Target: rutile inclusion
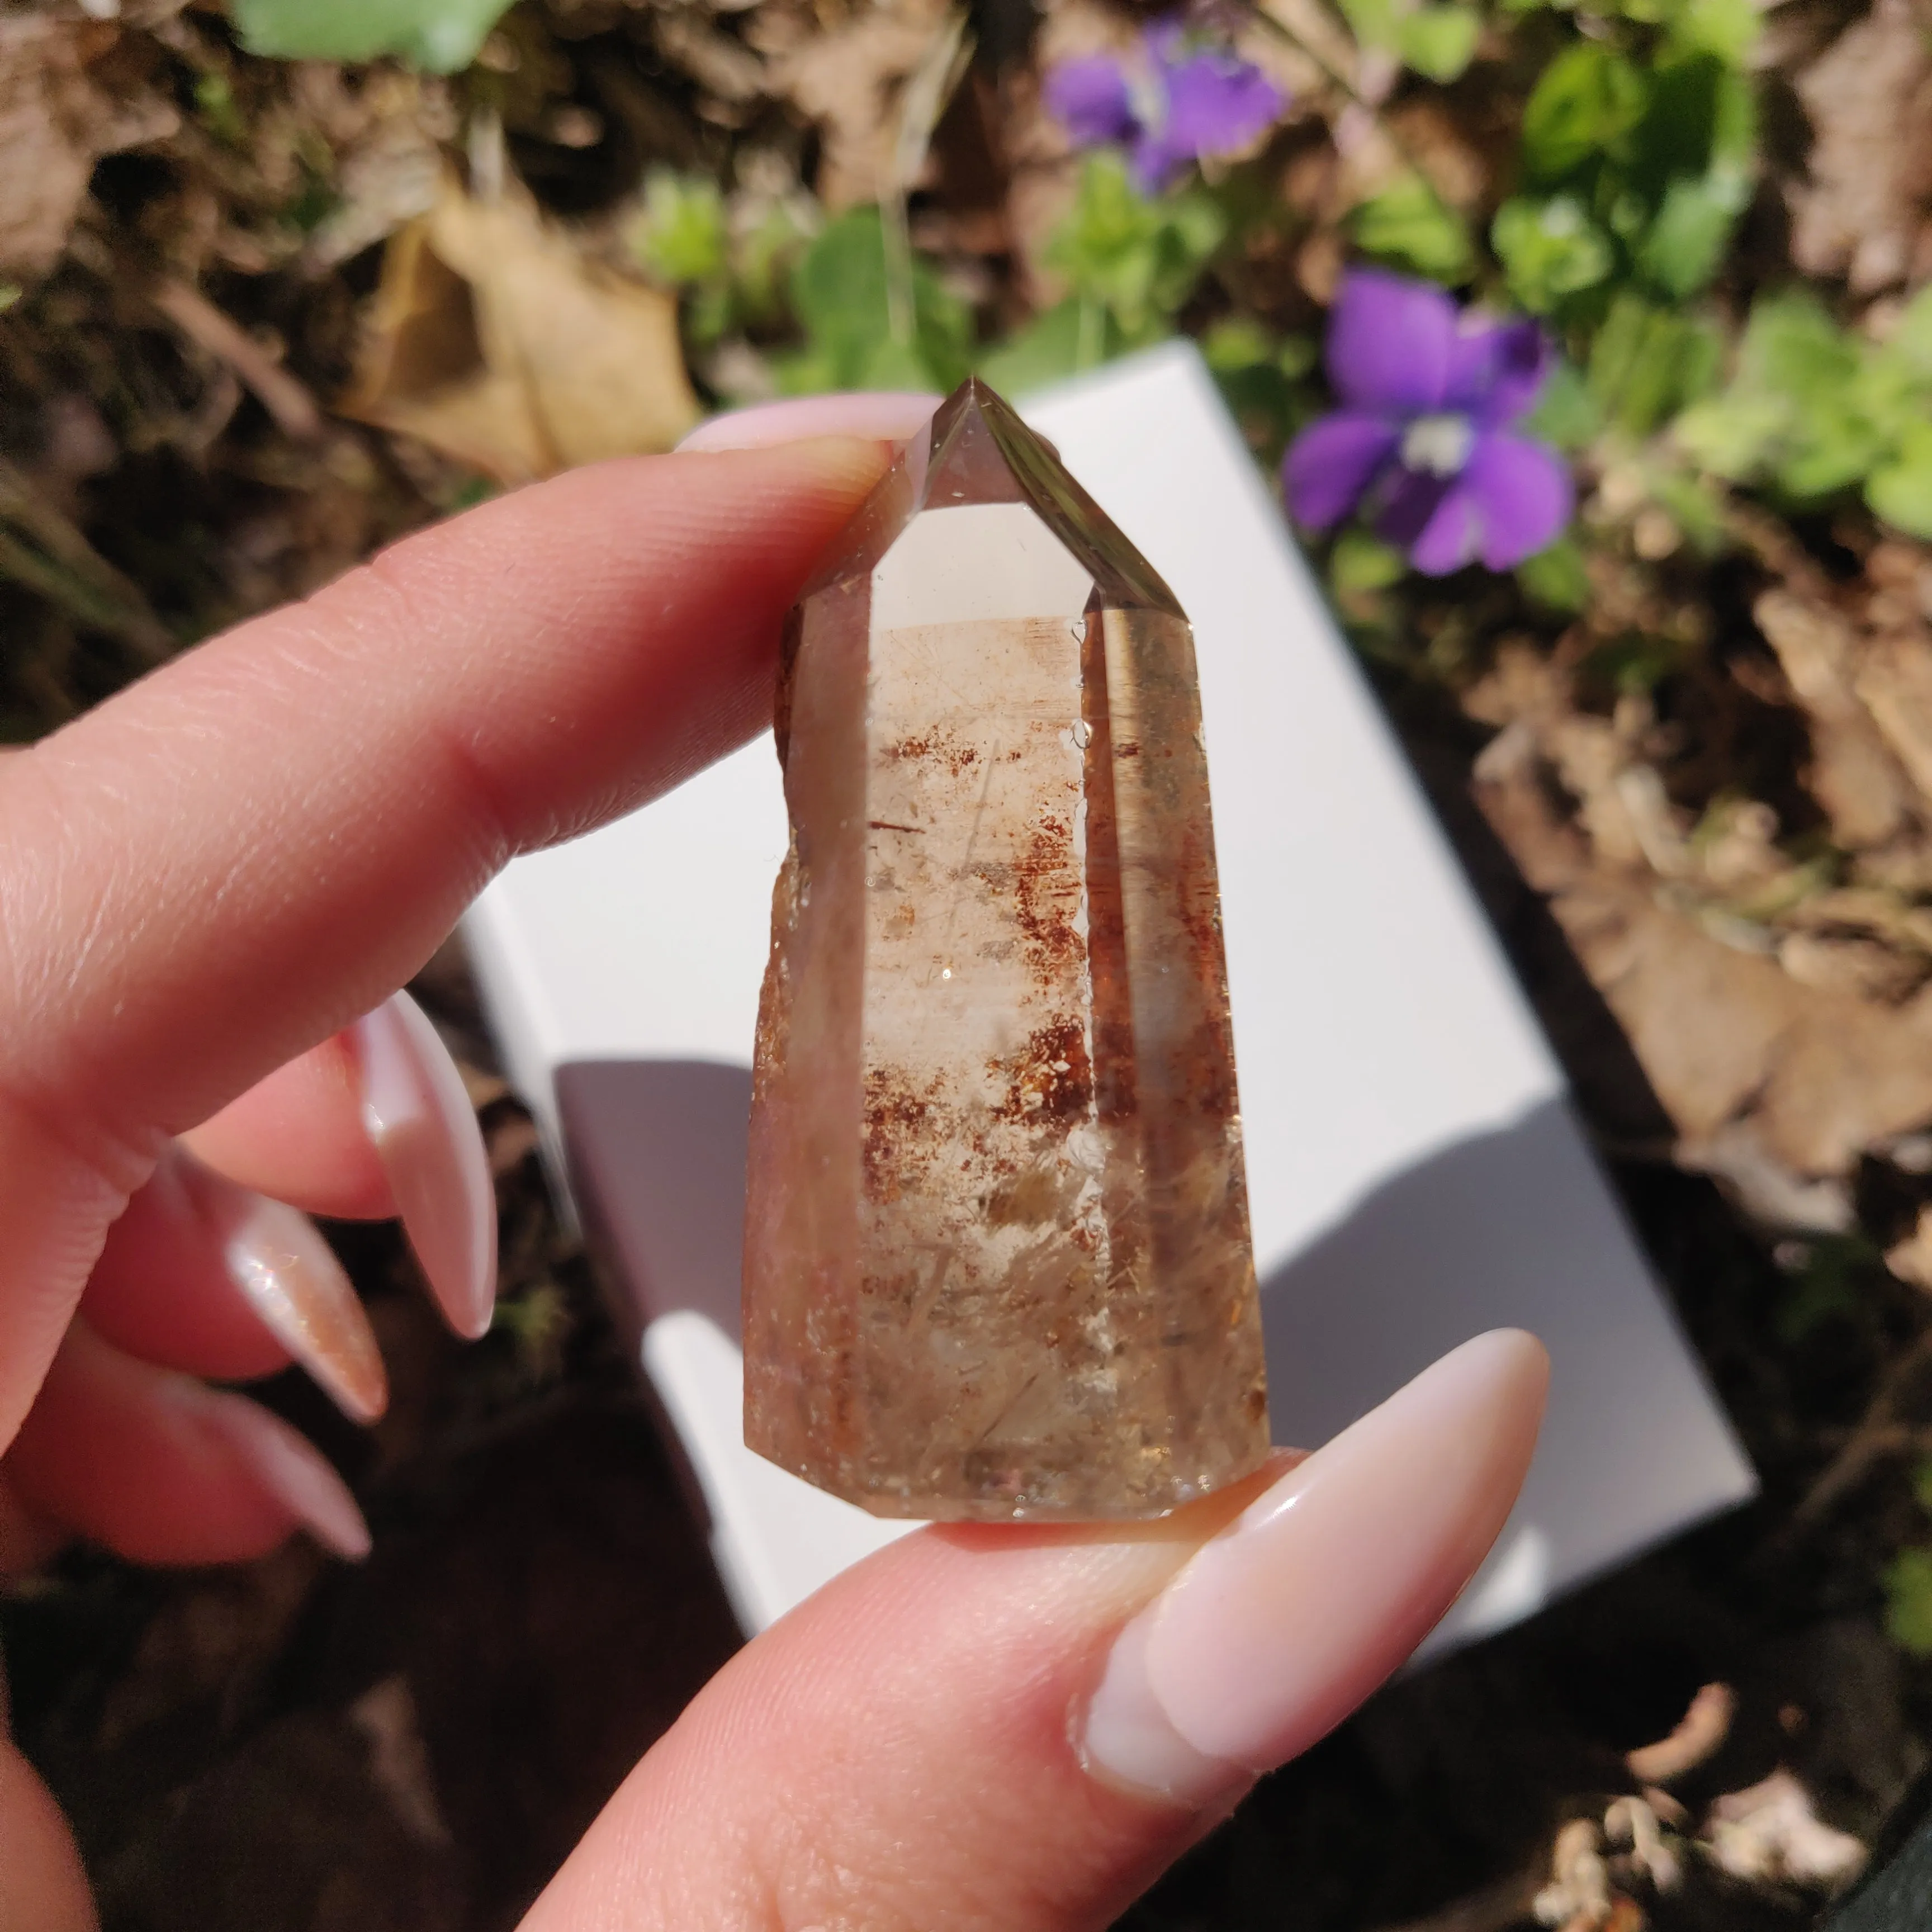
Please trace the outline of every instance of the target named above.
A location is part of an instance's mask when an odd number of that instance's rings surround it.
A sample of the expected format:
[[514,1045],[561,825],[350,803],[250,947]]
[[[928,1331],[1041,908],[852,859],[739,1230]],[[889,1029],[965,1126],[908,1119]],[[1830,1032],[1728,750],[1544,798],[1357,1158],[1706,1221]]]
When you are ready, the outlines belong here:
[[950,1520],[1154,1516],[1251,1472],[1269,1441],[1203,737],[1191,631],[1172,592],[1034,434],[985,385],[970,380],[949,399],[864,505],[788,620],[776,718],[792,842],[777,885],[756,1052],[745,1268],[746,1442],[776,1463],[880,1515]]

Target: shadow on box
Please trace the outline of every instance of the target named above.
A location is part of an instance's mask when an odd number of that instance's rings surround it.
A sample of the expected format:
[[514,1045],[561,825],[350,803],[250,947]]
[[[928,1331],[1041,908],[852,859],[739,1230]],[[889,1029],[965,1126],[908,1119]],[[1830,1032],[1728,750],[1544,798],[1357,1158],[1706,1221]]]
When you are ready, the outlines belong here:
[[[1531,1306],[1558,1364],[1553,1401],[1624,1408],[1642,1395],[1588,1376],[1564,1333],[1574,1318],[1578,1342],[1606,1352],[1602,1326],[1620,1260],[1621,1240],[1592,1240],[1593,1229],[1615,1236],[1614,1210],[1564,1102],[1549,1101],[1503,1130],[1472,1136],[1420,1162],[1366,1196],[1340,1222],[1266,1275],[1261,1287],[1276,1439],[1312,1445],[1324,1442],[1446,1350],[1485,1328],[1520,1322]],[[556,1076],[560,1123],[571,1158],[570,1187],[633,1346],[650,1322],[678,1310],[702,1314],[735,1342],[740,1331],[740,1262],[751,1076],[746,1068],[701,1060],[616,1059],[566,1064]],[[1628,1465],[1614,1472],[1591,1467],[1583,1446],[1601,1432],[1552,1432],[1540,1455],[1517,1525],[1441,1636],[1465,1641],[1521,1616],[1544,1601],[1552,1576],[1574,1578],[1624,1554],[1644,1532],[1626,1499],[1646,1490]],[[1663,1474],[1684,1450],[1668,1426],[1633,1429],[1627,1414],[1609,1426]]]

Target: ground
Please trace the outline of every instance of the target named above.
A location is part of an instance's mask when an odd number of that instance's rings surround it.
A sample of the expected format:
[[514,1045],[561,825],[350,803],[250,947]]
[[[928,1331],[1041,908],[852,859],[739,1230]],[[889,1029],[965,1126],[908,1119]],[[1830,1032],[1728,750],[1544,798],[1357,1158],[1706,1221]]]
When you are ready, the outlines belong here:
[[[1544,1919],[1582,1931],[1814,1924],[1859,1843],[1882,1850],[1932,1798],[1932,562],[1910,424],[1932,408],[1913,297],[1932,269],[1932,27],[1910,0],[1796,0],[1759,12],[1688,0],[1568,10],[1274,3],[1204,19],[1280,90],[1273,130],[1145,195],[1105,154],[1075,154],[1040,85],[1066,57],[1134,47],[1138,16],[1086,5],[523,0],[453,75],[248,52],[218,7],[0,7],[0,737],[31,741],[225,622],[312,589],[394,535],[506,485],[612,449],[662,448],[704,406],[792,388],[946,378],[976,362],[1016,386],[1178,328],[1198,336],[1264,464],[1328,405],[1317,355],[1344,263],[1366,259],[1544,319],[1567,365],[1528,426],[1564,453],[1579,506],[1569,536],[1516,570],[1423,575],[1367,529],[1310,540],[1328,589],[1563,1060],[1612,1178],[1764,1482],[1763,1498],[1454,1660],[1401,1682],[1255,1796],[1123,1922],[1134,1928],[1484,1929]],[[370,1515],[377,1554],[351,1572],[298,1545],[244,1570],[157,1576],[82,1552],[0,1600],[16,1731],[70,1810],[112,1928],[507,1928],[622,1774],[738,1641],[662,1430],[546,1193],[527,1120],[496,1078],[460,956],[446,952],[417,988],[470,1070],[499,1176],[506,1302],[493,1334],[467,1351],[441,1335],[388,1230],[332,1229],[372,1306],[396,1395],[375,1430],[354,1430],[292,1375],[266,1393],[339,1460]],[[1688,75],[1753,105],[1743,145],[1658,158],[1618,89],[1663,99]],[[1556,118],[1546,76],[1594,47],[1624,64]],[[1717,219],[1703,256],[1670,252],[1666,208]],[[236,7],[259,44],[272,4]]]

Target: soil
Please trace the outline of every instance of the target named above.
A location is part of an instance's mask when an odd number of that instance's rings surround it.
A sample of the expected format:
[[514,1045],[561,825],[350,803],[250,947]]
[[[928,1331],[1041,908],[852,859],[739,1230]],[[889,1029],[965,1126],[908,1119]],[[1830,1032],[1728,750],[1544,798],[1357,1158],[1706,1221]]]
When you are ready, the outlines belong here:
[[[1416,648],[1391,651],[1376,613],[1364,628],[1376,686],[1565,1064],[1616,1188],[1763,1480],[1762,1499],[1600,1580],[1524,1626],[1389,1687],[1333,1737],[1273,1778],[1120,1922],[1138,1932],[1423,1932],[1526,1924],[1570,1824],[1643,1788],[1624,1754],[1670,1735],[1707,1684],[1734,1694],[1721,1742],[1653,1802],[1690,1837],[1712,1803],[1788,1768],[1828,1823],[1882,1852],[1932,1802],[1932,1668],[1888,1623],[1887,1567],[1928,1536],[1913,1468],[1932,1442],[1932,1304],[1910,1239],[1926,1195],[1921,1150],[1875,1111],[1832,1164],[1804,1166],[1765,1067],[1728,1124],[1758,1136],[1749,1175],[1692,1131],[1671,1051],[1569,916],[1584,886],[1651,892],[1654,843],[1614,850],[1574,746],[1617,740],[1616,773],[1658,773],[1666,817],[1769,800],[1793,837],[1830,828],[1813,718],[1793,696],[1773,590],[1875,655],[1923,636],[1923,551],[1846,521],[1750,531],[1722,560],[1618,564],[1604,635],[1459,590],[1406,607]],[[417,988],[476,1078],[500,1192],[505,1306],[489,1337],[460,1349],[434,1323],[392,1229],[331,1229],[373,1312],[395,1390],[388,1417],[358,1431],[293,1373],[260,1391],[337,1459],[370,1516],[376,1553],[350,1570],[298,1544],[240,1569],[156,1574],[80,1550],[0,1598],[14,1728],[75,1821],[110,1932],[491,1932],[516,1918],[627,1770],[740,1641],[666,1431],[548,1193],[527,1118],[500,1087],[460,955],[446,951]],[[307,592],[402,531],[475,500],[488,465],[394,428],[394,391],[371,401],[367,341],[388,239],[429,207],[438,171],[484,124],[547,219],[570,218],[592,306],[646,160],[742,181],[748,153],[829,204],[878,130],[852,99],[812,100],[790,0],[722,14],[579,0],[518,7],[475,69],[453,81],[247,57],[217,11],[154,0],[106,23],[62,8],[0,8],[0,738],[29,742],[226,622]],[[998,164],[1040,137],[1023,69],[1038,23],[1010,0],[975,10],[980,62],[940,123],[913,226],[994,327],[1040,299],[1032,247],[1054,195],[1052,166]],[[1858,303],[1861,235],[1907,262],[1924,242],[1910,170],[1819,120],[1832,160],[1790,212],[1769,188],[1745,238],[1752,277],[1804,269]],[[1276,158],[1311,224],[1294,249],[1257,252],[1186,324],[1235,306],[1285,330],[1315,330],[1346,205],[1322,171],[1312,121],[1288,129]],[[1701,1850],[1670,1891],[1618,1865],[1618,1906],[1576,1927],[1793,1929],[1818,1922],[1829,1888],[1731,1874]],[[1775,956],[1828,1030],[1902,1013],[1929,969],[1923,940],[1873,938],[1841,906],[1821,920],[1834,982],[1778,927]],[[1799,0],[1783,9],[1772,86],[1776,129],[1828,114],[1856,8]],[[1700,643],[1642,715],[1592,682],[1592,653],[1630,614]],[[1522,91],[1520,58],[1404,122],[1408,140],[1480,170],[1498,92]],[[1544,764],[1518,790],[1485,751],[1521,726]],[[1922,851],[1932,802],[1907,788],[1887,862]],[[1509,649],[1528,640],[1562,686],[1508,685]],[[908,61],[884,32],[846,50],[895,82]],[[1844,1204],[1812,1220],[1766,1210],[1766,1190]],[[693,357],[700,401],[730,394],[732,364]],[[692,396],[679,368],[646,413],[674,422]],[[1829,1068],[1832,1098],[1877,1087],[1843,1054]],[[782,85],[746,81],[736,52],[755,41]],[[371,422],[324,406],[362,393]]]

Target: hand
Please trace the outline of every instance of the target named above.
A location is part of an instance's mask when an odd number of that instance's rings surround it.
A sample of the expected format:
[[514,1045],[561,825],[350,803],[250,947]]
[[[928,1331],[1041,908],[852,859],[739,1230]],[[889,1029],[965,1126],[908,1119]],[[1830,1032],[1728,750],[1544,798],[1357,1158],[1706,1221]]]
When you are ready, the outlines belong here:
[[[301,1526],[350,1556],[367,1545],[354,1500],[308,1444],[246,1399],[194,1378],[246,1377],[298,1356],[353,1414],[380,1406],[380,1365],[352,1293],[299,1211],[402,1215],[434,1290],[460,1330],[487,1324],[492,1265],[487,1178],[454,1073],[419,1016],[393,998],[496,866],[659,793],[748,735],[769,715],[778,622],[815,556],[836,534],[929,402],[830,398],[712,426],[696,453],[601,466],[499,500],[404,544],[308,602],[216,639],[0,770],[0,1566],[22,1566],[73,1532],[146,1560],[209,1562],[257,1553]],[[738,1655],[640,1766],[530,1915],[532,1932],[745,1928],[1039,1932],[1102,1925],[1268,1768],[1319,1737],[1397,1664],[1451,1601],[1503,1523],[1534,1444],[1546,1367],[1533,1341],[1506,1334],[1470,1343],[1312,1458],[1283,1457],[1238,1490],[1148,1526],[922,1531],[853,1570]],[[0,1742],[0,1924],[63,1932],[94,1923],[72,1843],[33,1772]]]

